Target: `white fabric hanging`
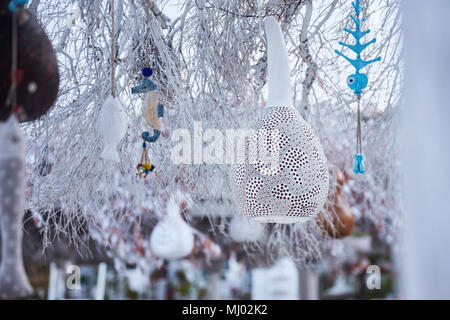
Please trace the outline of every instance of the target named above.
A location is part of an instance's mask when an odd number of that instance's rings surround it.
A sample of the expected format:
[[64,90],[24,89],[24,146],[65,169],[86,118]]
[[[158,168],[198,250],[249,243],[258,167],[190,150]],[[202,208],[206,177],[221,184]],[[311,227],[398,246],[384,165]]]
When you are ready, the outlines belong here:
[[401,296],[408,299],[450,299],[450,173],[448,164],[450,160],[450,84],[449,80],[450,70],[450,22],[448,15],[450,4],[448,0],[434,1],[403,1],[403,18],[405,66],[405,95],[406,101],[402,113],[402,159],[404,183],[404,220],[405,230],[401,254],[398,261],[401,267]]

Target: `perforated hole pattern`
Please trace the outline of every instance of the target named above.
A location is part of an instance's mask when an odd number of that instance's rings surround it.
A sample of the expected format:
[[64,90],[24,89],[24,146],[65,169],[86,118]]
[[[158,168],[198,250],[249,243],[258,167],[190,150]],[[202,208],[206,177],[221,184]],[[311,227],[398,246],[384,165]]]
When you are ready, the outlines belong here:
[[[252,144],[262,141],[262,145],[269,155],[275,150],[279,150],[278,164],[274,166],[259,160],[252,164],[247,159],[245,164],[237,164],[233,166],[230,178],[232,192],[235,202],[242,212],[246,215],[264,222],[280,222],[280,223],[305,221],[313,217],[322,210],[328,195],[329,182],[327,161],[319,140],[309,125],[298,113],[293,107],[275,107],[266,110],[254,123],[251,128],[257,133],[247,140],[247,153]],[[278,130],[278,135],[272,136],[272,130]]]

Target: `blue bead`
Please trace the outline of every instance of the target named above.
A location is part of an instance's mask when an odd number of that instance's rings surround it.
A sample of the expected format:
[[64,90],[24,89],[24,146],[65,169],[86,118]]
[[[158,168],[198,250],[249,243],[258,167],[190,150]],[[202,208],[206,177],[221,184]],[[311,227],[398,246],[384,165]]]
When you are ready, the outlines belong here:
[[146,148],[147,147],[146,143],[144,143],[142,144],[143,148]]
[[10,0],[9,7],[8,5],[10,11],[14,12],[15,10],[18,6],[25,6],[28,2],[28,0],[12,0],[11,2]]
[[364,157],[362,154],[357,154],[359,153],[355,154],[354,171],[355,174],[365,174]]
[[148,67],[146,67],[142,69],[142,73],[144,77],[151,77],[153,73],[153,72],[152,68]]

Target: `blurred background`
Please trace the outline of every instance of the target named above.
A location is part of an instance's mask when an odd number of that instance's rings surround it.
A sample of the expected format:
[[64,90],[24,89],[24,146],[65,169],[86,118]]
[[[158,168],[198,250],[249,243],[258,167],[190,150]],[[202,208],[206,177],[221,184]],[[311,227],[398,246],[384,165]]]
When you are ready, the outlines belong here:
[[[170,261],[164,260],[159,262],[150,270],[143,271],[138,262],[118,265],[113,258],[92,240],[85,249],[76,248],[63,238],[55,239],[50,248],[44,251],[41,245],[42,239],[32,217],[27,214],[28,220],[25,226],[24,249],[24,263],[30,282],[36,291],[36,298],[43,299],[251,299],[387,299],[399,298],[396,288],[397,274],[394,266],[391,246],[382,239],[374,226],[359,224],[352,235],[342,240],[332,240],[327,243],[321,260],[306,268],[300,268],[288,257],[281,258],[269,265],[264,257],[258,257],[256,248],[251,251],[251,258],[248,257],[248,248],[242,248],[242,244],[231,241],[212,231],[207,217],[196,217],[191,221],[197,229],[204,231],[204,240],[197,239],[193,254],[185,259]],[[371,289],[367,286],[368,278],[372,273],[367,270],[372,264],[380,267],[380,289]],[[76,279],[80,275],[79,289]],[[225,216],[216,219],[230,219]]]

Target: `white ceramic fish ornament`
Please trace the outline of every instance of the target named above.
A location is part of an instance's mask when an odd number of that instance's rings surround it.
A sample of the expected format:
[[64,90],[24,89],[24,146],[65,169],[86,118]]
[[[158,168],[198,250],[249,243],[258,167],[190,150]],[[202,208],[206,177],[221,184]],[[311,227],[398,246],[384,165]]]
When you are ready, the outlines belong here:
[[33,290],[29,282],[24,269],[22,253],[22,241],[23,233],[22,226],[24,213],[25,197],[25,145],[23,132],[13,114],[5,123],[0,123],[0,219],[2,242],[0,273],[0,299],[6,299],[23,298],[31,295]]
[[237,215],[231,220],[229,234],[232,239],[237,242],[254,242],[260,240],[264,234],[264,225],[259,222],[239,214]]
[[274,17],[268,17],[265,22],[266,33],[268,45],[268,88],[269,96],[266,108],[251,126],[255,133],[248,140],[247,146],[249,150],[255,150],[255,144],[258,148],[258,157],[252,161],[249,156],[245,163],[235,165],[231,174],[231,185],[233,196],[237,205],[244,214],[261,222],[270,223],[291,223],[304,222],[310,220],[322,210],[328,194],[328,171],[327,162],[320,142],[307,122],[302,118],[293,105],[291,89],[289,60],[280,25]]
[[155,226],[150,238],[150,247],[152,252],[157,256],[164,259],[172,260],[184,258],[192,252],[194,245],[194,235],[190,226],[181,218],[179,206],[172,197],[169,201],[167,209],[167,215],[163,217],[161,221]]
[[116,162],[120,161],[118,150],[118,145],[125,135],[127,130],[127,118],[119,100],[111,95],[109,95],[100,110],[98,122],[98,129],[102,139],[103,150],[100,156],[104,159]]

